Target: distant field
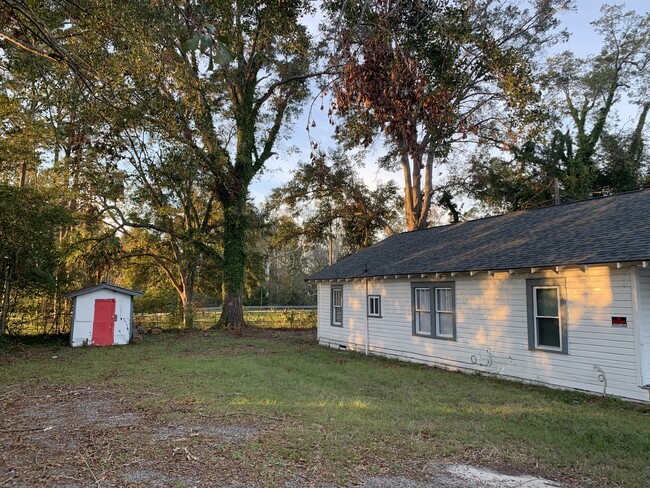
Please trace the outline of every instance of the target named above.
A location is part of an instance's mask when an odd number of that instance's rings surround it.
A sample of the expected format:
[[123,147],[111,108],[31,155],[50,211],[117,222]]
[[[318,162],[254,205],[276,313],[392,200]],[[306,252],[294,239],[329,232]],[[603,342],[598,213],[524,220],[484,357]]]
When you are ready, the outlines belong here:
[[[316,309],[306,307],[302,308],[284,307],[245,307],[244,316],[247,324],[255,327],[271,329],[311,329],[316,327]],[[178,329],[178,317],[168,313],[159,313],[151,314],[141,313],[134,316],[137,324],[147,328],[156,327],[167,329]],[[220,310],[212,309],[198,309],[195,314],[194,325],[196,329],[209,329],[216,324],[221,314]]]
[[[460,463],[493,468],[504,473],[539,475],[570,486],[614,486],[645,487],[650,477],[650,406],[535,387],[319,347],[313,331],[249,329],[241,338],[221,331],[172,332],[146,337],[142,344],[117,347],[71,349],[62,342],[34,344],[6,340],[0,344],[0,478],[8,486],[88,486],[93,485],[184,486],[351,486],[373,476],[423,483],[434,466]],[[371,486],[425,486],[418,484],[379,484]]]

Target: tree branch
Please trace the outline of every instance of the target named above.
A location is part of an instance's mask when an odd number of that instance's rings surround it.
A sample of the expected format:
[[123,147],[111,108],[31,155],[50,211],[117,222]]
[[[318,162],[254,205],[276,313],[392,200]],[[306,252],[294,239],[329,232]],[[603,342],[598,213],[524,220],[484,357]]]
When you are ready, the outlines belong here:
[[292,76],[285,79],[280,80],[270,85],[270,86],[267,90],[261,97],[257,99],[254,106],[256,111],[260,110],[262,105],[270,98],[278,87],[291,83],[299,81],[305,81],[305,80],[333,73],[332,68],[327,69],[319,72],[311,73],[303,75]]
[[19,40],[7,34],[0,32],[0,37],[12,43],[20,48],[44,58],[48,59],[55,62],[64,62],[63,58],[59,55],[55,53],[48,53],[37,48],[25,42]]

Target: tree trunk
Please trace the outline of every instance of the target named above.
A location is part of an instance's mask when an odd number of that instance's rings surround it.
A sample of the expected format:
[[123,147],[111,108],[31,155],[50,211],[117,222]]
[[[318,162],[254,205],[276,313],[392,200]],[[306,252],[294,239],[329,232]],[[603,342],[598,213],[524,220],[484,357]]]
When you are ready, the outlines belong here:
[[192,299],[185,295],[183,295],[179,298],[181,299],[182,315],[182,324],[184,329],[192,330],[194,327],[194,313]]
[[194,310],[192,301],[188,301],[183,304],[183,322],[184,328],[192,330],[194,329]]
[[61,303],[62,299],[61,298],[58,290],[58,286],[56,286],[56,290],[53,299],[53,305],[52,309],[53,315],[53,324],[56,335],[57,334],[61,333],[60,321],[61,307]]
[[331,227],[330,229],[330,233],[328,236],[328,265],[330,266],[334,264],[334,256],[333,247],[334,249],[333,237],[331,234]]
[[24,188],[26,184],[27,172],[27,163],[23,162],[21,166],[20,184],[19,188]]
[[630,155],[636,166],[640,166],[643,158],[643,131],[650,108],[650,102],[644,104],[635,130],[633,133],[628,152]]
[[186,329],[194,329],[194,320],[193,297],[193,286],[194,282],[193,278],[188,278],[184,280],[184,293],[180,296],[181,300],[183,312],[183,327]]
[[244,191],[232,200],[224,203],[224,230],[223,273],[223,307],[221,316],[217,324],[218,327],[225,327],[233,329],[240,329],[246,326],[243,313],[243,294],[245,265],[246,221],[246,192]]
[[3,336],[5,334],[9,303],[10,295],[10,266],[5,263],[5,270],[4,289],[2,306],[2,310],[0,316],[0,336]]
[[[432,158],[428,159],[425,166],[422,162],[422,154],[417,158],[410,159],[406,148],[402,147],[399,149],[402,151],[401,160],[404,175],[405,191],[404,207],[405,211],[405,224],[408,231],[412,231],[424,229],[428,228],[428,214],[431,204],[433,193],[431,190],[432,184],[432,166],[433,162]],[[424,189],[422,185],[422,176],[421,171],[423,167],[425,169],[424,184]]]
[[223,309],[216,327],[223,327],[235,330],[240,330],[246,326],[243,311],[243,291],[235,292],[225,289],[225,283],[224,285],[224,294]]

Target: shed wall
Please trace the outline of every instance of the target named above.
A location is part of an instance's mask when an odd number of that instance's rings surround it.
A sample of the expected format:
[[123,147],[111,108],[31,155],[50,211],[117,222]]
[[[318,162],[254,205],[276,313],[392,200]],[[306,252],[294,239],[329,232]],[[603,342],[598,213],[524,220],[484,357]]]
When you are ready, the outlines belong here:
[[116,303],[115,313],[117,317],[114,330],[114,344],[127,344],[131,338],[131,334],[132,300],[131,296],[116,292],[112,290],[104,289],[78,296],[75,299],[73,318],[73,325],[71,335],[71,345],[74,347],[92,344],[92,334],[94,314],[95,299],[115,299]]
[[[330,283],[320,283],[318,289],[318,339],[321,344],[364,351],[366,344],[370,353],[454,369],[474,371],[549,385],[610,394],[638,400],[650,400],[650,391],[642,389],[635,334],[635,314],[631,276],[634,271],[603,266],[586,270],[571,269],[560,272],[515,273],[497,273],[493,276],[481,273],[474,276],[464,275],[438,281],[455,281],[456,341],[414,336],[412,330],[411,281],[427,280],[368,280],[368,293],[381,295],[382,318],[366,317],[366,285],[364,281],[337,283],[343,285],[343,327],[330,326]],[[538,350],[529,350],[526,287],[526,278],[566,278],[568,324],[568,354]],[[612,316],[627,318],[627,328],[612,328]]]

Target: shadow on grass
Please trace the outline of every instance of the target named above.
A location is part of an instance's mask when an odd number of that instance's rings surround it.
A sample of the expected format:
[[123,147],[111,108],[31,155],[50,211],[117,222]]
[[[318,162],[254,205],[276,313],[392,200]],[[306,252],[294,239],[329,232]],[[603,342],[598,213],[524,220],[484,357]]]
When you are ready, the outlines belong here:
[[14,350],[21,350],[27,348],[54,347],[62,347],[69,346],[69,334],[32,335],[0,336],[0,352],[10,353]]

